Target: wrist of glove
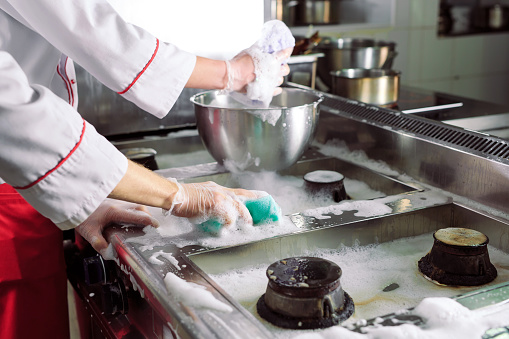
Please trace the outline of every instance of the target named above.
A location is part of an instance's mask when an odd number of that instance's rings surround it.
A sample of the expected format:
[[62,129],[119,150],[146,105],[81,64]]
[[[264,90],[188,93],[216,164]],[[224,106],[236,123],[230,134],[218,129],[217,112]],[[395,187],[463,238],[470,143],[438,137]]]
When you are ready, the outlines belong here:
[[189,218],[193,224],[198,224],[211,219],[217,220],[226,227],[230,226],[238,222],[241,222],[249,225],[253,224],[252,218],[244,203],[248,199],[255,199],[259,197],[258,192],[241,189],[232,189],[221,186],[213,182],[196,183],[188,184],[180,184],[174,179],[168,179],[177,184],[178,190],[173,196],[171,208],[167,211],[175,216]]
[[85,221],[75,228],[75,229],[83,238],[89,242],[96,251],[102,254],[108,246],[108,243],[102,234],[105,227],[113,223],[120,223],[144,226],[150,225],[155,227],[159,227],[159,222],[149,214],[147,208],[143,206],[107,198]]

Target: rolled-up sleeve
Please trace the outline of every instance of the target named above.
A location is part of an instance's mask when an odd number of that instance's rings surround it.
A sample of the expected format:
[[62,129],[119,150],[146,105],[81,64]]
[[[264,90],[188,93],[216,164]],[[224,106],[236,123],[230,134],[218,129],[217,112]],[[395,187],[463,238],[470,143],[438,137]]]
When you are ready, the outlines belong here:
[[134,25],[125,22],[109,3],[103,0],[71,1],[40,0],[36,1],[14,0],[3,0],[9,2],[9,8],[3,8],[12,15],[28,25],[58,49],[70,57],[105,85],[148,112],[161,118],[167,114],[176,101],[194,69],[196,58],[193,54],[184,51],[171,44],[162,42],[146,31]]
[[32,206],[62,229],[72,228],[84,221],[108,195],[118,183],[127,170],[127,159],[89,124],[68,104],[44,87],[35,85],[31,86],[20,68],[12,57],[7,52],[0,52],[0,177],[15,188]]

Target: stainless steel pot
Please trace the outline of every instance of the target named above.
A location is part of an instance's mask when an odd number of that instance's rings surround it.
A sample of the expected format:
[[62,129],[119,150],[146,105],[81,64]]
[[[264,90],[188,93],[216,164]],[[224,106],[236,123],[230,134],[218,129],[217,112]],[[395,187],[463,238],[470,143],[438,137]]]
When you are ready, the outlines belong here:
[[[219,91],[211,91],[197,94],[190,99],[195,104],[195,113],[198,132],[205,146],[214,159],[221,164],[226,163],[240,170],[277,170],[284,169],[294,164],[301,156],[313,139],[319,115],[319,104],[323,99],[323,95],[313,91],[291,88],[283,88],[283,93],[273,98],[269,108],[248,108],[235,101],[231,96],[223,94]],[[281,114],[276,122],[270,123],[261,117],[272,114]]]
[[332,92],[337,95],[347,98],[356,100],[367,103],[378,105],[387,105],[395,103],[398,99],[399,94],[400,76],[400,72],[395,70],[373,69],[345,69],[338,71],[330,72],[332,79]]
[[371,39],[341,39],[323,38],[316,48],[317,51],[324,53],[324,57],[318,60],[318,76],[327,86],[331,87],[330,72],[348,68],[379,69],[391,69],[394,58],[397,56],[396,50],[396,44],[392,42],[379,41]]
[[289,26],[304,26],[308,25],[335,24],[339,23],[339,15],[340,11],[339,4],[339,0],[271,0],[272,5],[271,6],[274,10],[274,14],[276,18],[285,22]]
[[296,25],[310,25],[331,24],[335,24],[339,23],[339,0],[299,0],[296,8],[297,14]]

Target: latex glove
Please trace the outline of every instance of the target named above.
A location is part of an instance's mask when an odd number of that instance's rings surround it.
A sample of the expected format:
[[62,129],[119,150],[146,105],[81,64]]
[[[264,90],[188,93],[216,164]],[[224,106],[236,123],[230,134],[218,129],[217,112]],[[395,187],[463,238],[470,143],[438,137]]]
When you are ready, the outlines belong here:
[[241,189],[232,189],[221,186],[213,182],[196,183],[188,184],[180,184],[174,179],[169,179],[177,184],[178,188],[178,192],[174,195],[171,207],[169,211],[172,215],[188,218],[195,224],[199,224],[208,220],[213,219],[217,220],[226,227],[230,226],[239,221],[249,225],[253,224],[251,216],[243,201],[260,197],[261,192]]
[[[246,93],[249,84],[257,80],[257,74],[260,75],[259,81],[260,81],[262,70],[255,70],[255,62],[252,55],[246,50],[241,52],[232,59],[226,62],[228,78],[228,82],[225,90],[228,92],[236,91],[234,92]],[[273,96],[280,94],[283,90],[279,87],[284,81],[284,77],[290,73],[290,69],[287,62],[291,55],[294,47],[291,47],[270,55],[273,60],[270,64],[272,74],[276,74],[273,84],[274,89]]]
[[100,253],[108,248],[108,243],[102,233],[104,228],[110,224],[115,223],[123,223],[144,226],[150,225],[155,227],[159,227],[159,222],[149,214],[147,208],[144,206],[111,199],[106,199],[84,222],[75,228],[78,233],[89,242],[96,251]]

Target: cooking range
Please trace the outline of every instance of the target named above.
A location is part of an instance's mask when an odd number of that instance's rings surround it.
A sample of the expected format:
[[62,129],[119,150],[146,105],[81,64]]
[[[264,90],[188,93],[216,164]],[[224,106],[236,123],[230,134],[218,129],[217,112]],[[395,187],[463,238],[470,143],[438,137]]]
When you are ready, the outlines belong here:
[[[277,191],[270,192],[281,205],[290,225],[254,238],[248,237],[233,244],[209,243],[182,233],[170,237],[148,238],[142,229],[117,225],[107,229],[107,236],[118,256],[113,260],[104,260],[78,243],[68,247],[70,279],[81,298],[94,335],[112,338],[144,337],[149,338],[184,337],[209,338],[243,337],[269,338],[287,333],[342,323],[357,331],[376,323],[389,324],[404,321],[418,324],[419,320],[400,311],[414,307],[417,303],[398,297],[408,279],[419,282],[414,294],[426,292],[427,296],[449,296],[473,310],[509,299],[509,262],[503,256],[509,252],[509,209],[504,203],[509,191],[506,175],[509,171],[505,141],[392,110],[358,103],[328,95],[324,102],[314,144],[295,165],[278,173],[276,180],[288,182],[295,194],[280,202]],[[419,270],[418,261],[432,251],[433,240],[445,230],[466,229],[488,240],[478,242],[475,255],[482,256],[480,245],[489,250],[489,257],[497,272],[492,281],[469,287],[459,287],[437,281]],[[424,237],[424,245],[414,247],[409,265],[414,270],[397,281],[381,281],[378,287],[359,292],[352,287],[352,274],[347,262],[339,262],[321,257],[320,253],[342,252],[351,249],[413,242],[415,237]],[[159,170],[160,174],[189,182],[212,180],[224,186],[259,185],[264,173],[253,174],[246,179],[212,162]],[[261,292],[255,296],[253,309],[240,300],[215,276],[262,264]],[[219,302],[230,307],[230,312],[219,311],[213,307],[200,307],[180,295],[169,292],[165,283],[167,274],[174,274],[187,282],[205,289]],[[332,188],[319,189],[328,198],[305,201],[294,210],[285,209],[300,192],[308,196],[314,194],[305,180],[306,175],[317,171],[331,171],[344,178],[345,199],[339,198],[338,180],[332,180]],[[186,135],[183,144],[193,148],[200,141],[197,135]],[[296,295],[298,305],[314,304],[315,308],[304,306],[292,310],[285,306]],[[155,140],[151,138],[131,145],[157,147]],[[384,305],[378,314],[362,317],[377,304]],[[368,190],[357,190],[359,182],[367,186]],[[398,257],[396,252],[387,251],[386,257]],[[271,185],[280,191],[285,186]],[[137,238],[149,239],[138,243]]]

